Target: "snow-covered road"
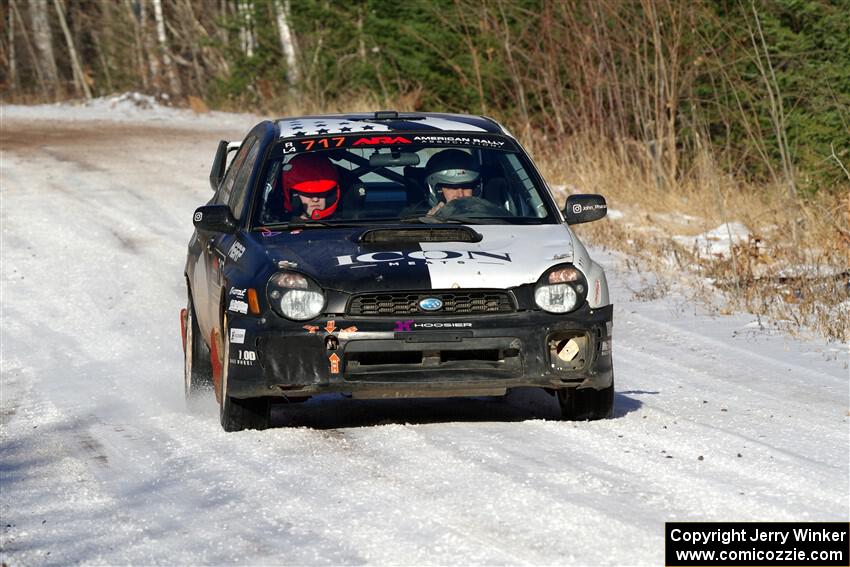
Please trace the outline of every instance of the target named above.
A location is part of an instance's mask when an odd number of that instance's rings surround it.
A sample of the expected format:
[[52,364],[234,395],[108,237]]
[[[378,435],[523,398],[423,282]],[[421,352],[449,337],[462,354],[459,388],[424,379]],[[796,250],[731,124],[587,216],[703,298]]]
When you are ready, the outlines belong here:
[[663,564],[663,523],[674,520],[848,520],[850,501],[850,443],[848,439],[848,354],[846,346],[799,341],[758,330],[747,316],[713,318],[697,312],[674,293],[649,302],[633,299],[640,279],[623,271],[616,257],[596,251],[607,267],[615,306],[616,417],[592,423],[557,422],[557,402],[543,391],[519,390],[505,398],[375,401],[325,397],[274,414],[276,429],[225,434],[219,426],[214,402],[194,417],[184,411],[178,311],[186,303],[182,274],[193,209],[209,197],[208,168],[219,138],[239,139],[254,120],[243,116],[191,117],[141,113],[125,118],[105,112],[76,115],[63,109],[3,107],[0,170],[2,229],[2,361],[0,464],[0,560],[10,565],[132,564]]

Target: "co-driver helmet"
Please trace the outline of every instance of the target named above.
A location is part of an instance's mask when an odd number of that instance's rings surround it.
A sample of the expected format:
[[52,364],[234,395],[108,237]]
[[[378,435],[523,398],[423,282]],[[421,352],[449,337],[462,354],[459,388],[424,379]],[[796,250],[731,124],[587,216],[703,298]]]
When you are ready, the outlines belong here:
[[433,155],[429,160],[426,166],[426,175],[425,180],[429,193],[428,197],[432,206],[441,201],[445,201],[442,191],[443,187],[452,188],[473,188],[473,196],[480,197],[482,190],[480,167],[471,154],[459,149],[447,149]]

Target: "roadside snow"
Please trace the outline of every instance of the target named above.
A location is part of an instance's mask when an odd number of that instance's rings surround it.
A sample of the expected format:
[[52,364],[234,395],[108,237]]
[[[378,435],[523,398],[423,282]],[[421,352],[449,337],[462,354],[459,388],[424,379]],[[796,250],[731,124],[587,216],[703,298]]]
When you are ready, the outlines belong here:
[[216,113],[200,116],[173,109],[124,110],[102,106],[1,107],[3,141],[0,163],[2,233],[0,383],[0,560],[8,565],[125,564],[485,564],[662,565],[664,523],[673,520],[847,520],[850,503],[850,447],[848,443],[848,353],[846,345],[797,340],[765,330],[749,316],[711,317],[685,302],[680,293],[644,294],[639,275],[621,270],[617,255],[592,251],[606,267],[615,305],[614,350],[617,385],[615,419],[591,423],[560,423],[554,399],[540,390],[515,391],[505,398],[370,401],[328,396],[277,410],[273,431],[222,433],[212,400],[199,416],[184,412],[178,310],[186,304],[182,272],[194,208],[209,199],[208,169],[218,138],[238,139],[253,125],[254,117]]
[[54,120],[62,122],[80,122],[105,121],[117,123],[135,122],[153,124],[166,123],[170,126],[181,126],[187,128],[208,130],[214,129],[251,127],[264,118],[255,115],[214,112],[199,114],[187,109],[167,106],[152,96],[133,92],[97,98],[88,101],[82,101],[76,104],[62,103],[34,106],[12,105],[0,105],[0,120]]
[[700,257],[712,259],[719,257],[729,257],[732,245],[749,242],[750,232],[746,226],[739,222],[732,222],[723,224],[707,232],[694,236],[673,236],[674,240],[686,248],[695,250]]

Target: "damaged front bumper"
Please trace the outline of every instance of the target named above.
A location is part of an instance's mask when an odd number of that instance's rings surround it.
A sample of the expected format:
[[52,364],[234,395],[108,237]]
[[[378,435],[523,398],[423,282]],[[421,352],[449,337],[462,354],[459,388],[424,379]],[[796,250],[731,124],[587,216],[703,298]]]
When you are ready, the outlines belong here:
[[238,398],[269,396],[301,397],[333,392],[349,393],[356,397],[376,398],[397,397],[438,397],[503,394],[510,387],[532,386],[557,389],[568,387],[603,389],[613,384],[611,349],[612,306],[591,309],[586,305],[573,313],[561,315],[532,311],[473,317],[334,317],[301,324],[276,317],[262,318],[235,316],[230,319],[230,356],[228,372],[228,395]]

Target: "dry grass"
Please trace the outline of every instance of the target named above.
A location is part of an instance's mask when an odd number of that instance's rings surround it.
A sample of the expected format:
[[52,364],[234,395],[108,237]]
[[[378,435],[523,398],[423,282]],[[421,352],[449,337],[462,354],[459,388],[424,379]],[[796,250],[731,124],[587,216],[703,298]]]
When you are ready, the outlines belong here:
[[[750,185],[722,173],[705,154],[682,179],[666,184],[654,175],[652,158],[636,144],[625,143],[616,148],[574,137],[556,149],[544,143],[529,144],[536,160],[549,182],[566,184],[566,191],[600,193],[606,196],[610,208],[623,213],[623,217],[575,227],[578,233],[591,242],[625,252],[628,268],[654,271],[662,279],[640,293],[654,295],[664,292],[673,280],[687,279],[693,299],[722,312],[743,311],[757,314],[790,331],[813,330],[831,340],[850,341],[850,179],[847,192],[791,201],[784,187]],[[745,224],[751,236],[732,245],[732,254],[707,254],[673,237],[702,234],[728,222]],[[717,305],[718,292],[723,300]]]

